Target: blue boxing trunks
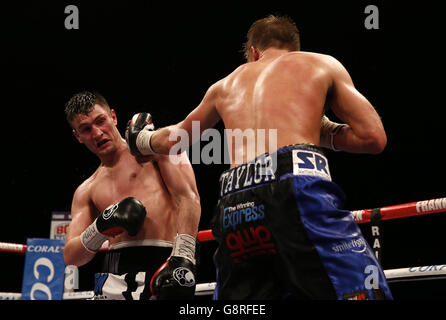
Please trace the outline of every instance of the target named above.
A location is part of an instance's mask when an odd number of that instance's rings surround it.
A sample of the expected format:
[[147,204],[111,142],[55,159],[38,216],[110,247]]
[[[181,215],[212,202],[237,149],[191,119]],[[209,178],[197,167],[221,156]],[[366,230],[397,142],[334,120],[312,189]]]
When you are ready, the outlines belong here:
[[384,274],[369,245],[364,238],[350,211],[341,209],[344,195],[340,187],[331,180],[327,159],[319,147],[309,144],[287,146],[279,149],[275,153],[262,155],[247,163],[224,172],[220,179],[220,197],[213,220],[213,234],[219,245],[213,257],[217,268],[217,284],[214,299],[282,299],[286,298],[305,299],[392,299]]

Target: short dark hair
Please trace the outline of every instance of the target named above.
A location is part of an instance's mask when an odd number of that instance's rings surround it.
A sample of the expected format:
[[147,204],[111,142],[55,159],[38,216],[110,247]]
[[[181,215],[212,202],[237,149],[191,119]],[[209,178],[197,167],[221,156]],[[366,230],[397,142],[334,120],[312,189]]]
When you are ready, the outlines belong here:
[[281,49],[287,49],[291,51],[300,51],[300,41],[299,30],[291,18],[283,16],[270,15],[265,18],[255,21],[251,26],[247,34],[247,40],[244,45],[244,54],[246,59],[248,59],[250,55],[250,47],[252,46],[260,50],[264,50],[270,47],[275,47]]
[[100,105],[110,112],[110,108],[108,103],[104,97],[99,93],[97,92],[83,91],[72,96],[69,101],[65,105],[65,114],[67,121],[71,124],[77,115],[81,114],[88,115],[92,110],[95,104],[99,104]]

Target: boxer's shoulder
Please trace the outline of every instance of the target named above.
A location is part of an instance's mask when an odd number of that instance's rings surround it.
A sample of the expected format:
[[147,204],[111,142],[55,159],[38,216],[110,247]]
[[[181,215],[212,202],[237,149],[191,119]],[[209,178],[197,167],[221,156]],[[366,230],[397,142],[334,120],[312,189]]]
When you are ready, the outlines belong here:
[[76,189],[74,193],[73,201],[73,205],[84,204],[89,204],[89,206],[92,202],[93,192],[96,188],[97,184],[100,180],[100,178],[98,178],[98,175],[99,167],[93,174],[82,182]]
[[90,190],[94,185],[97,182],[99,174],[99,167],[92,175],[87,178],[78,186],[76,191],[82,192],[86,192]]

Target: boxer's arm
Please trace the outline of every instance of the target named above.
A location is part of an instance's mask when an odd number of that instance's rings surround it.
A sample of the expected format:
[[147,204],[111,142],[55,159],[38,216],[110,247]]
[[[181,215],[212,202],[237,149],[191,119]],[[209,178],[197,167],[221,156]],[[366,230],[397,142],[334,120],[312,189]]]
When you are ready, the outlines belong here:
[[205,129],[212,128],[221,119],[216,109],[219,88],[221,84],[221,80],[209,88],[201,102],[184,120],[177,124],[158,129],[151,137],[151,146],[154,152],[162,154],[169,154],[170,149],[176,144],[181,141],[181,137],[185,134],[189,140],[188,142],[188,146],[192,145],[195,141],[192,141],[192,135],[193,121],[199,121],[200,127],[200,135]]
[[183,154],[172,156],[160,155],[157,162],[161,176],[178,210],[177,227],[177,234],[189,234],[195,238],[198,231],[198,226],[201,214],[201,210],[200,199],[197,188],[193,169],[185,152],[181,153]]
[[[177,212],[176,227],[177,235],[173,240],[173,246],[171,254],[167,260],[155,273],[150,282],[150,288],[153,296],[159,299],[193,299],[195,290],[196,266],[196,239],[201,211],[200,200],[196,186],[194,172],[187,156],[186,151],[178,155],[158,155],[157,163],[163,180],[177,208]],[[185,279],[187,279],[187,284],[183,283],[175,276],[177,270],[182,270],[185,274]]]
[[82,184],[76,191],[73,198],[71,210],[72,219],[67,230],[64,252],[64,257],[66,265],[71,265],[82,266],[92,260],[95,254],[89,251],[87,251],[81,242],[80,237],[81,233],[94,221],[92,213],[93,208],[91,206],[87,190]]
[[383,151],[387,142],[386,134],[381,120],[377,112],[371,104],[355,87],[349,74],[339,61],[330,57],[328,67],[332,75],[332,84],[328,96],[328,103],[336,116],[348,125],[341,128],[334,137],[334,144],[336,149],[354,153],[366,153],[377,154]]

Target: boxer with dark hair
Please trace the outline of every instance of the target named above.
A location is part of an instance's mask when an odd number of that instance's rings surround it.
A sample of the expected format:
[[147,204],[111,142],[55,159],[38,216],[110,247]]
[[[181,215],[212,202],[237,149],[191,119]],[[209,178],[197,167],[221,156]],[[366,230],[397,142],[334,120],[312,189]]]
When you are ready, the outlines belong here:
[[[223,299],[278,299],[286,297],[302,299],[392,299],[391,294],[381,267],[349,211],[342,209],[344,194],[338,185],[332,182],[327,160],[321,147],[348,152],[378,154],[382,152],[387,142],[386,134],[379,116],[369,101],[355,88],[348,72],[339,61],[328,55],[300,51],[299,32],[293,21],[285,17],[269,16],[253,23],[247,35],[245,54],[248,61],[209,88],[200,104],[180,123],[154,131],[144,129],[133,133],[138,151],[143,154],[168,154],[177,141],[170,136],[182,130],[191,135],[194,121],[199,121],[201,131],[214,126],[218,121],[223,120],[225,128],[242,133],[250,129],[256,137],[254,154],[247,154],[244,150],[251,150],[247,139],[233,150],[228,145],[232,168],[222,174],[220,180],[220,198],[214,220],[213,233],[219,245],[215,257],[217,269],[217,282],[216,297]],[[327,105],[344,124],[333,122],[324,115]],[[267,133],[256,136],[256,132]]]
[[67,232],[64,254],[66,264],[80,266],[88,263],[108,239],[109,249],[104,260],[103,272],[96,275],[95,294],[97,299],[148,299],[152,297],[150,286],[152,279],[169,258],[172,262],[171,267],[183,268],[188,281],[173,278],[169,289],[156,291],[156,298],[161,299],[193,298],[195,290],[195,243],[201,211],[200,202],[193,171],[186,154],[177,155],[182,161],[174,165],[167,157],[162,155],[148,158],[136,157],[130,153],[124,140],[117,129],[117,115],[100,94],[92,92],[83,92],[75,95],[66,103],[65,113],[77,140],[84,145],[100,159],[100,164],[96,171],[78,187],[74,194],[71,211],[72,219]]

